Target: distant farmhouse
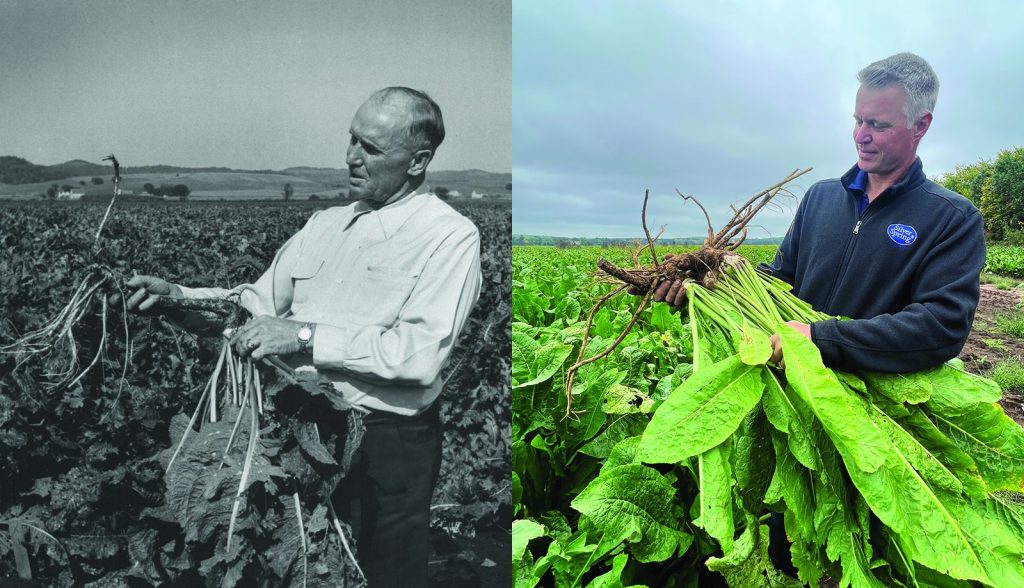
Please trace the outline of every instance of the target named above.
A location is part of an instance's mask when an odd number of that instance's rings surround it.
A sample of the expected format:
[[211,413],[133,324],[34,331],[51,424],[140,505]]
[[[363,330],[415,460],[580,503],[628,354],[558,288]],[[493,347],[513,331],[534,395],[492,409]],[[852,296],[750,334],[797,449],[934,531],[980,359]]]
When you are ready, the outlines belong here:
[[490,194],[477,192],[475,189],[471,194],[471,199],[497,199],[508,198],[508,196],[503,194]]
[[84,193],[76,192],[70,190],[66,191],[59,191],[56,195],[56,199],[59,200],[76,201],[81,199],[84,195]]

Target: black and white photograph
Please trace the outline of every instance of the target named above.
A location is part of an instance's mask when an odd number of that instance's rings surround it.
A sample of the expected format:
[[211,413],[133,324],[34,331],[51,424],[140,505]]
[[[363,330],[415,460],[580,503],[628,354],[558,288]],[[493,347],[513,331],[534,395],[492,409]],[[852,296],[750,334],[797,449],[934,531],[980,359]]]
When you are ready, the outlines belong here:
[[0,586],[492,587],[511,582],[512,511],[511,447],[512,1],[193,0],[181,2],[110,0],[0,0],[0,518]]

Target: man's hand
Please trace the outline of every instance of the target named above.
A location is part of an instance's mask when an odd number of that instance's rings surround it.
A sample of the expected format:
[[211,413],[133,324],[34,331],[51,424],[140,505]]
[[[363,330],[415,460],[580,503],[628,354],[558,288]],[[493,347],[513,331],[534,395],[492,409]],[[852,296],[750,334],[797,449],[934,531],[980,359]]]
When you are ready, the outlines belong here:
[[[782,344],[778,334],[773,334],[770,339],[773,351],[771,358],[769,359],[769,363],[777,364],[780,368],[784,366]],[[787,325],[806,337],[811,340],[811,332],[810,325],[797,321],[789,321],[785,324]]]
[[[146,311],[155,304],[160,296],[168,296],[176,298],[182,298],[182,292],[178,287],[160,278],[149,276],[134,276],[125,282],[126,289],[136,289],[126,300],[125,305],[129,311]],[[108,302],[113,305],[121,301],[121,293],[115,292],[109,296]]]
[[[687,301],[685,288],[682,280],[677,279],[675,280],[664,280],[659,283],[654,290],[653,299],[656,302],[665,302],[677,309],[682,308]],[[633,286],[628,290],[630,294],[637,295],[639,294]],[[661,262],[663,262],[672,258],[674,254],[666,254]]]
[[281,355],[295,353],[301,351],[297,336],[298,332],[303,323],[265,315],[257,317],[235,330],[231,337],[231,343],[236,353],[243,357],[250,356],[254,359],[258,360],[271,355]]

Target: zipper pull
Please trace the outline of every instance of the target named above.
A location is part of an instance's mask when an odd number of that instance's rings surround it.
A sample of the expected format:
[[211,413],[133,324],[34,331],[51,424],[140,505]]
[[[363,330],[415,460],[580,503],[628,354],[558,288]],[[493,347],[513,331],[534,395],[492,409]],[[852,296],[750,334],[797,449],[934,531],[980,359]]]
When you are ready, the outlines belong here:
[[858,235],[859,233],[859,229],[863,221],[859,220],[858,220],[853,229],[853,235]]

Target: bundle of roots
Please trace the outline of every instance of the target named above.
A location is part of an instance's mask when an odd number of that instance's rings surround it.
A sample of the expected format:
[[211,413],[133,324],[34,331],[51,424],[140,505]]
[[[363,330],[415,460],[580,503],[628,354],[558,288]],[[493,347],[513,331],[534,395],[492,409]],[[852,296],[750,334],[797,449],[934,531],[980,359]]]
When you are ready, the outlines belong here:
[[[123,369],[127,369],[130,352],[130,335],[128,330],[125,280],[120,272],[104,264],[95,263],[85,269],[67,304],[55,315],[38,328],[25,334],[15,341],[0,348],[0,352],[17,355],[17,367],[32,360],[43,362],[49,370],[42,375],[47,379],[49,389],[60,389],[74,386],[99,362],[106,344],[109,331],[108,322],[114,317],[108,296],[114,292],[120,293],[121,326],[125,335],[126,353]],[[179,326],[199,335],[208,336],[220,335],[225,329],[239,326],[249,319],[249,313],[242,307],[228,300],[216,299],[179,299],[161,296],[149,312],[154,315],[165,315]],[[99,304],[100,338],[95,354],[83,369],[74,330],[83,323],[97,299]]]
[[[641,215],[641,221],[647,242],[633,252],[634,268],[622,268],[603,258],[597,260],[599,275],[619,286],[597,301],[589,313],[577,361],[566,371],[565,392],[567,399],[566,416],[572,416],[573,384],[578,370],[583,366],[606,357],[625,340],[651,300],[658,286],[664,282],[682,281],[684,289],[687,283],[697,283],[707,288],[713,288],[725,268],[746,262],[735,251],[745,240],[749,223],[789,182],[812,170],[808,169],[794,171],[775,184],[758,192],[739,207],[733,207],[733,216],[720,231],[715,231],[707,211],[695,198],[678,193],[684,200],[693,200],[703,213],[708,226],[707,235],[701,249],[681,255],[666,255],[660,261],[654,243],[660,235],[652,237],[647,225],[646,214],[649,192],[645,192]],[[643,298],[624,330],[608,348],[588,358],[584,358],[594,317],[601,307],[626,290]],[[640,256],[645,250],[650,252],[652,266],[642,266]]]

